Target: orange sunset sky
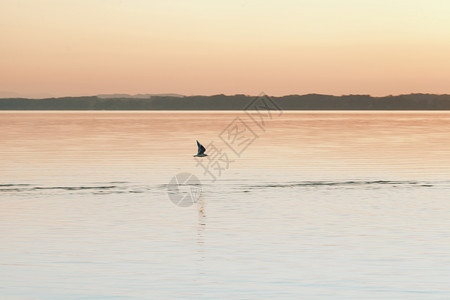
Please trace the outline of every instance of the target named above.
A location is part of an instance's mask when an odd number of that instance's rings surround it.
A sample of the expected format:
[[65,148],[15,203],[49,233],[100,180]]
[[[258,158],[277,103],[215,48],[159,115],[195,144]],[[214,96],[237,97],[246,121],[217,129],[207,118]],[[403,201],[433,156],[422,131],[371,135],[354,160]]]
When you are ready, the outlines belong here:
[[177,93],[187,95],[235,94],[240,93],[255,95],[263,91],[270,95],[301,94],[309,93],[386,95],[416,92],[431,93],[450,93],[450,0],[322,0],[318,1],[266,0],[255,1],[169,0],[1,0],[0,8],[0,98],[16,95],[31,97],[50,96],[76,96],[106,93]]

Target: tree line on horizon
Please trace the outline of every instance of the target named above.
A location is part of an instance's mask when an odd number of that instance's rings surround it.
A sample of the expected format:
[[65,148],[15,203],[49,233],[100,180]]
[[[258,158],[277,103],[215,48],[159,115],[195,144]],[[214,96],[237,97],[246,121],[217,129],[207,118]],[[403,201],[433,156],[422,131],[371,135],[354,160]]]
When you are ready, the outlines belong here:
[[[140,98],[103,98],[95,96],[77,97],[68,97],[37,99],[17,98],[6,98],[0,99],[0,110],[242,110],[257,97],[241,94],[228,96],[222,94],[211,96],[186,96],[182,97],[164,96],[153,96],[146,99]],[[270,97],[281,109],[286,110],[450,110],[450,95],[424,94],[414,94],[379,97],[373,97],[369,95],[349,95],[337,96],[317,94],[309,94],[305,95],[290,95],[278,97]]]

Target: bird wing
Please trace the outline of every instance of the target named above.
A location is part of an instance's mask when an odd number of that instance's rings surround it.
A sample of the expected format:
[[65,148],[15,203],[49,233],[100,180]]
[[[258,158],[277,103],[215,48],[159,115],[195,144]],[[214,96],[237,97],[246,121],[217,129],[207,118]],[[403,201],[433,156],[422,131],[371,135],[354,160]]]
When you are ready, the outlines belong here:
[[206,150],[204,146],[202,145],[197,141],[198,150],[198,154],[197,155],[203,154]]

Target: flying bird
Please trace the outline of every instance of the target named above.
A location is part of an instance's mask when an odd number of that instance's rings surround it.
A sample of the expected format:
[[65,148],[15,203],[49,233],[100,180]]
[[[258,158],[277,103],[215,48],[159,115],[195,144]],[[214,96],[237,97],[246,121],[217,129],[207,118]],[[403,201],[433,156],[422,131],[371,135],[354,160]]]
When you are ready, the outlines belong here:
[[204,157],[208,155],[204,153],[206,150],[204,146],[198,142],[198,139],[197,141],[198,151],[197,155],[194,155],[194,157]]

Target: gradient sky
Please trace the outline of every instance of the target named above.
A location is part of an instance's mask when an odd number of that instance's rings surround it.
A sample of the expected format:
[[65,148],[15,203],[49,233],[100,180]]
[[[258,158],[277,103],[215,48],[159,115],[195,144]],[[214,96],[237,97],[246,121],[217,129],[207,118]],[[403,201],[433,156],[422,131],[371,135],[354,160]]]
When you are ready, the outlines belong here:
[[296,0],[225,1],[203,0],[63,0],[1,0],[0,8],[0,97],[12,92],[26,96],[55,95],[89,95],[101,93],[178,93],[187,95],[198,94],[258,94],[262,91],[271,95],[322,93],[339,95],[352,93],[382,95],[416,92],[435,93],[450,93],[450,1],[446,0]]

